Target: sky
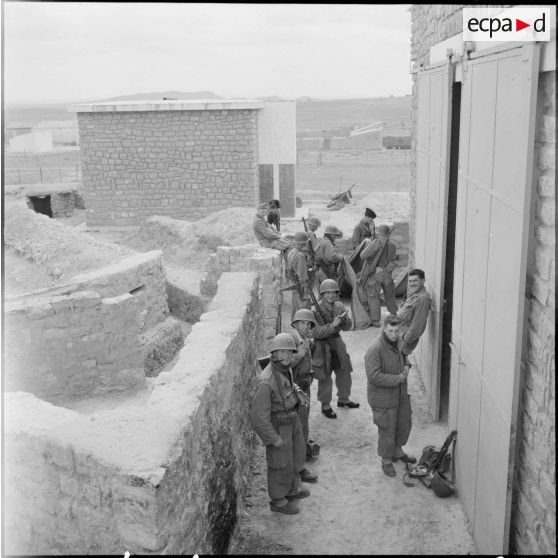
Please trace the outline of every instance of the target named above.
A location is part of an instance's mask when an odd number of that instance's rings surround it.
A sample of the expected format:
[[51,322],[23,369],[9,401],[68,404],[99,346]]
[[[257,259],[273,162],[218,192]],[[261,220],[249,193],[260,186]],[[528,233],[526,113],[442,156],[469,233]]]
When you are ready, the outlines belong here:
[[288,99],[306,96],[317,98],[365,98],[411,94],[410,57],[410,4],[370,5],[318,4],[219,4],[147,2],[143,3],[73,2],[67,3],[3,1],[3,23],[4,55],[3,75],[4,99],[6,103],[85,101],[144,92],[183,91],[211,91],[225,98],[254,98],[274,95]]

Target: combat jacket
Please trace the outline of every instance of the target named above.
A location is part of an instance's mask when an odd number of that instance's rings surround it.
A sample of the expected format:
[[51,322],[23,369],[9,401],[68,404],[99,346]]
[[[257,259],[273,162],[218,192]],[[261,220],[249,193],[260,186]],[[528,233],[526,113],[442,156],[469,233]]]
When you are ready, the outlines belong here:
[[352,319],[347,315],[340,326],[334,327],[332,323],[335,317],[346,311],[343,303],[336,300],[330,308],[324,299],[321,299],[318,304],[325,319],[325,324],[316,308],[312,308],[316,321],[318,325],[311,330],[311,334],[315,341],[315,347],[312,359],[313,368],[315,369],[314,377],[318,379],[324,379],[324,372],[330,374],[332,370],[343,370],[347,372],[352,372],[352,365],[343,340],[339,332],[340,330],[346,331],[350,330],[352,326]]
[[280,233],[273,229],[263,217],[256,215],[256,216],[253,222],[253,230],[256,238],[258,242],[261,246],[270,248],[273,247],[274,241],[282,238]]
[[302,337],[298,331],[292,327],[291,334],[295,340],[297,348],[297,352],[294,358],[292,368],[294,382],[300,386],[305,392],[312,378],[312,349],[314,344],[311,339]]
[[356,225],[353,231],[352,240],[353,247],[355,248],[361,243],[364,238],[369,238],[373,239],[375,236],[375,224],[373,220],[370,224],[363,219]]
[[298,288],[302,295],[302,287],[309,282],[306,257],[305,253],[296,248],[292,248],[287,255],[287,277],[294,283],[302,283],[301,287]]
[[380,408],[390,408],[398,405],[400,392],[407,394],[407,380],[400,384],[398,375],[402,373],[407,362],[406,358],[396,345],[389,342],[383,330],[379,337],[375,339],[365,356],[365,370],[368,382],[367,393],[368,401],[371,407]]
[[[278,433],[279,425],[284,421],[291,421],[294,416],[298,416],[297,410],[298,400],[294,390],[294,385],[291,369],[288,377],[277,369],[273,372],[274,362],[270,363],[260,374],[256,391],[250,411],[250,417],[253,428],[266,446],[278,443],[281,439]],[[281,397],[281,391],[283,395],[285,406]]]
[[[365,284],[370,281],[374,281],[374,275],[376,271],[386,271],[389,275],[393,271],[397,248],[395,244],[388,239],[376,238],[365,245],[360,252],[360,257],[363,261],[363,267],[361,271],[361,284]],[[373,262],[377,260],[376,265],[372,268]]]
[[[343,261],[343,256],[337,253],[335,246],[328,237],[324,237],[320,241],[316,250],[315,265],[322,270],[327,278],[336,278],[336,264],[337,264]],[[320,277],[321,281],[326,277]]]
[[429,313],[431,306],[431,298],[424,286],[418,291],[410,295],[397,313],[398,316],[401,320],[401,332],[400,337],[402,341],[402,349],[405,354],[410,354],[417,345],[420,337],[425,330]]

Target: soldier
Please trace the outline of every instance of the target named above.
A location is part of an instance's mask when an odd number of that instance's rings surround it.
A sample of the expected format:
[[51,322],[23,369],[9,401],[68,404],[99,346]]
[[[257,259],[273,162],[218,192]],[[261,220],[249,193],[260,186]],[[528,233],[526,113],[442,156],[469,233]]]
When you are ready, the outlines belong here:
[[[310,398],[311,393],[310,388],[312,381],[312,368],[311,355],[314,343],[309,335],[316,324],[313,312],[307,309],[301,309],[296,312],[291,323],[292,329],[291,333],[295,341],[297,348],[297,353],[294,355],[292,364],[293,376],[295,382],[306,394]],[[309,449],[309,417],[310,407],[300,405],[298,411],[304,437],[307,458],[312,457],[312,453]],[[302,481],[307,482],[316,482],[318,476],[305,469],[300,472]]]
[[320,284],[326,279],[336,279],[338,272],[338,264],[343,261],[343,256],[337,253],[335,246],[335,242],[336,238],[341,238],[343,235],[342,231],[333,225],[326,225],[323,239],[319,242],[315,258],[316,277]]
[[425,280],[425,274],[423,270],[419,269],[414,269],[409,272],[407,292],[407,299],[397,313],[398,316],[401,320],[401,349],[405,355],[409,355],[417,345],[420,337],[425,330],[431,306],[431,298],[424,286]]
[[267,220],[270,225],[274,226],[277,231],[280,232],[280,209],[281,205],[279,200],[274,199],[269,202],[269,207],[267,216]]
[[266,220],[266,218],[268,211],[268,204],[261,204],[258,209],[256,216],[253,222],[253,230],[259,244],[264,247],[273,248],[284,251],[289,250],[292,246],[291,242],[274,229]]
[[303,250],[308,242],[308,237],[307,233],[303,231],[295,232],[294,239],[294,248],[287,253],[286,264],[286,274],[288,279],[294,284],[298,284],[298,286],[292,290],[292,307],[291,320],[294,319],[295,312],[301,308],[309,309],[311,306],[311,301],[309,293],[309,283],[308,268],[306,256]]
[[410,398],[407,392],[407,378],[410,368],[410,364],[398,347],[400,321],[398,317],[389,315],[385,319],[382,333],[375,340],[365,355],[365,368],[368,386],[367,391],[368,401],[373,413],[373,421],[378,429],[378,454],[381,458],[381,466],[384,473],[391,477],[397,475],[392,462],[401,461],[407,463],[416,463],[416,458],[408,456],[401,447],[407,443],[411,430],[412,424]]
[[309,241],[306,245],[303,251],[306,254],[307,264],[310,271],[311,283],[311,288],[317,292],[319,288],[319,282],[316,277],[315,268],[315,256],[320,240],[317,236],[316,231],[321,225],[320,219],[312,216],[306,220],[306,226],[308,233]]
[[288,514],[295,514],[299,512],[295,500],[308,497],[311,491],[300,487],[301,478],[299,473],[305,468],[305,449],[304,438],[298,412],[299,399],[297,392],[298,387],[293,380],[291,366],[293,357],[297,350],[293,337],[288,333],[280,333],[272,339],[270,349],[270,362],[259,376],[257,390],[253,400],[250,415],[252,425],[266,447],[268,491],[271,499],[270,506],[272,511]]
[[361,220],[355,227],[353,231],[352,240],[353,249],[357,248],[364,238],[368,238],[373,239],[375,236],[375,226],[374,219],[376,218],[376,214],[371,208],[366,208],[364,217]]
[[340,330],[347,331],[351,329],[352,323],[342,302],[338,301],[339,287],[336,281],[331,279],[326,279],[321,283],[320,288],[321,299],[318,303],[318,308],[312,308],[317,325],[312,331],[312,335],[315,341],[315,348],[312,360],[314,371],[314,376],[318,381],[318,399],[322,406],[322,413],[328,418],[336,419],[338,417],[331,407],[332,393],[332,372],[335,372],[335,381],[337,389],[337,406],[351,409],[360,407],[359,403],[353,402],[349,399],[352,385],[351,373],[353,369],[345,344],[339,332]]
[[321,222],[319,218],[312,216],[306,220],[306,224],[308,229],[308,233],[309,239],[315,252],[318,246],[319,241],[316,233],[317,229],[321,226]]
[[372,327],[381,327],[381,310],[380,291],[383,290],[386,307],[391,314],[395,315],[397,311],[397,304],[395,298],[395,287],[391,273],[395,267],[396,251],[396,245],[389,238],[392,230],[386,225],[380,225],[376,230],[377,235],[375,239],[367,242],[361,250],[360,255],[364,263],[360,274],[357,291],[362,305],[369,313]]

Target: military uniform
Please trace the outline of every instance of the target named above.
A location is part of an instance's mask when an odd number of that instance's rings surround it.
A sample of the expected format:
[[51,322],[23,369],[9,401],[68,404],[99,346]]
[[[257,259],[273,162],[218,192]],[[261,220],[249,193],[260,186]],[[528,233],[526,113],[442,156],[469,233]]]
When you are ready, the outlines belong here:
[[397,314],[401,321],[400,337],[401,341],[401,349],[407,356],[411,353],[417,345],[420,337],[426,328],[427,321],[431,306],[431,297],[423,286],[417,292],[409,295]]
[[331,240],[326,236],[320,240],[316,252],[315,265],[317,269],[316,278],[319,285],[324,279],[336,279],[337,274],[338,264],[343,261],[343,256],[337,253],[335,246]]
[[322,405],[329,405],[332,399],[332,389],[333,385],[331,374],[335,371],[335,381],[338,392],[338,401],[344,403],[349,402],[352,383],[351,373],[353,369],[345,344],[339,332],[340,330],[347,331],[353,326],[351,320],[347,315],[341,326],[334,327],[332,323],[335,317],[345,312],[345,306],[340,302],[335,300],[331,306],[323,297],[318,303],[325,320],[324,324],[317,310],[312,308],[318,326],[312,329],[311,334],[315,341],[315,348],[312,360],[314,376],[318,381],[318,399]]
[[378,455],[385,460],[392,459],[396,454],[396,448],[404,446],[407,442],[410,434],[412,425],[410,400],[407,390],[407,381],[400,383],[399,376],[403,371],[407,362],[405,357],[397,347],[397,343],[391,343],[383,331],[368,350],[365,356],[365,368],[368,384],[367,391],[368,401],[373,413],[373,421],[378,429]]
[[[256,393],[252,403],[250,414],[251,422],[256,432],[266,447],[268,490],[272,503],[283,505],[287,496],[293,496],[300,491],[300,472],[305,468],[305,446],[303,434],[298,412],[298,400],[294,390],[291,368],[286,369],[278,363],[272,361],[260,374]],[[273,443],[278,443],[280,439],[285,443],[281,448],[274,447]]]
[[395,299],[395,287],[391,273],[394,267],[393,263],[396,258],[396,245],[388,239],[377,238],[366,245],[361,251],[360,256],[364,263],[361,272],[361,277],[357,291],[362,304],[369,314],[373,326],[380,327],[381,309],[380,292],[383,290],[386,307],[391,314],[395,314],[397,310],[397,303]]
[[299,283],[298,287],[292,290],[292,304],[291,321],[296,311],[302,308],[311,308],[311,300],[308,291],[309,287],[309,282],[307,262],[304,252],[295,247],[288,252],[286,260],[287,274],[288,279],[293,283]]
[[363,218],[354,228],[351,241],[352,241],[353,248],[357,248],[364,238],[369,238],[373,239],[375,236],[375,225],[374,221],[369,222]]
[[[294,339],[298,349],[294,358],[296,363],[292,366],[294,382],[310,397],[311,393],[310,388],[313,379],[312,372],[312,356],[311,352],[313,343],[309,338],[302,337],[298,331],[293,326],[291,333]],[[303,433],[305,444],[309,441],[309,417],[310,407],[299,405],[298,411]]]
[[271,227],[264,217],[257,214],[253,222],[253,230],[256,238],[259,244],[264,247],[273,248],[281,250],[287,250],[292,246],[289,241],[281,236],[281,234]]

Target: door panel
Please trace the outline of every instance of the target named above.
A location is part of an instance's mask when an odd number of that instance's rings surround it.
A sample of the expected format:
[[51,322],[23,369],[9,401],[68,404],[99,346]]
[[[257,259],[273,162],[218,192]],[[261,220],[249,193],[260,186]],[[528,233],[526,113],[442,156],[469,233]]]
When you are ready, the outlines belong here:
[[415,240],[415,267],[424,269],[426,277],[426,287],[432,298],[432,306],[425,331],[421,337],[419,344],[413,353],[422,375],[427,393],[429,410],[437,418],[439,411],[439,386],[440,380],[442,299],[444,275],[441,271],[445,264],[446,238],[447,194],[449,175],[449,159],[451,100],[454,67],[449,62],[422,72],[418,78],[417,151],[416,177],[417,181]]
[[512,481],[515,462],[515,437],[517,422],[528,234],[532,180],[536,91],[539,59],[539,44],[511,44],[506,50],[476,54],[466,63],[463,73],[455,263],[454,308],[452,331],[456,363],[452,362],[452,401],[458,407],[450,410],[450,421],[458,431],[456,461],[458,494],[462,497],[478,550],[484,554],[505,554],[508,550]]

